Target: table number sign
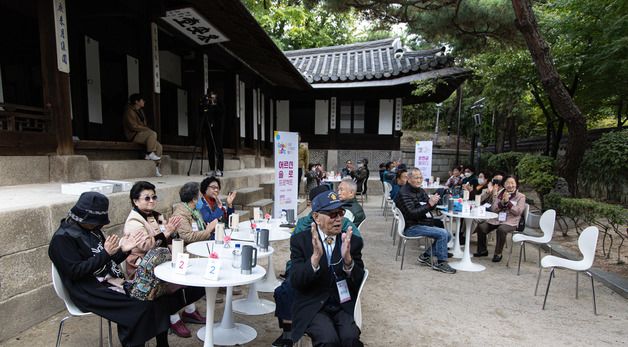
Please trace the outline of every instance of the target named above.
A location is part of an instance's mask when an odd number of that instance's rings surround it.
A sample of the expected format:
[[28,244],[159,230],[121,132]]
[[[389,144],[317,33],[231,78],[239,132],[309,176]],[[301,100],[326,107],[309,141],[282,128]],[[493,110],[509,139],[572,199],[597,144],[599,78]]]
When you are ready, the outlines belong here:
[[212,281],[218,281],[219,274],[221,266],[221,262],[220,259],[212,258],[208,258],[207,266],[204,275],[205,278]]
[[189,265],[189,254],[185,253],[178,253],[177,256],[175,266],[175,273],[178,274],[185,275],[188,267]]

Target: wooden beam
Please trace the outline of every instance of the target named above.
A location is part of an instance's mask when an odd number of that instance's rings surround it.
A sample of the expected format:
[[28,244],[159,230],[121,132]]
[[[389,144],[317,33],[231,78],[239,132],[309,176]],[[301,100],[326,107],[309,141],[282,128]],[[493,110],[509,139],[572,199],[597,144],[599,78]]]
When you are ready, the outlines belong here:
[[56,151],[58,155],[70,155],[74,154],[74,149],[72,141],[71,100],[70,92],[69,75],[59,71],[57,67],[56,48],[56,43],[53,4],[52,0],[38,0],[37,4],[40,39],[41,62],[43,93],[43,103],[45,108],[50,110],[52,118],[52,128],[55,135],[56,135],[57,147]]

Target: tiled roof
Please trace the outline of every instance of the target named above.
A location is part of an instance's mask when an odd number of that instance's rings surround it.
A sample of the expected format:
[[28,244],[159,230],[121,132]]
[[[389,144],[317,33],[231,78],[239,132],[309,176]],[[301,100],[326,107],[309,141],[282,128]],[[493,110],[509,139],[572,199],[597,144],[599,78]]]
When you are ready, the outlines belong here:
[[335,83],[394,79],[399,77],[447,68],[453,66],[453,58],[444,54],[445,48],[417,51],[410,51],[402,47],[399,38],[388,39],[345,45],[297,50],[283,52],[310,84]]

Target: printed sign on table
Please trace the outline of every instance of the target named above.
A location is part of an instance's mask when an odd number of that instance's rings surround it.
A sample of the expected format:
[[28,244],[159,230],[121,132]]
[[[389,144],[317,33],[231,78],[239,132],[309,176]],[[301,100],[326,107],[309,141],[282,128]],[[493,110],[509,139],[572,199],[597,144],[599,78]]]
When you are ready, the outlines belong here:
[[298,133],[275,131],[274,136],[275,181],[274,192],[274,203],[273,212],[274,218],[280,218],[282,210],[293,209],[296,215],[297,208],[298,186]]
[[423,175],[424,179],[429,178],[432,174],[432,148],[433,144],[432,141],[416,141],[415,150],[415,157],[414,166],[420,169]]

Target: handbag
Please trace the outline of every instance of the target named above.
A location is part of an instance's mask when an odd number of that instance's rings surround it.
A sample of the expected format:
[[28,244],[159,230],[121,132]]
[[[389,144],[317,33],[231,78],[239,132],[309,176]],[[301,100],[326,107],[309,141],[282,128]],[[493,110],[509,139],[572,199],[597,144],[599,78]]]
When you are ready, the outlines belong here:
[[148,251],[142,259],[136,271],[135,278],[132,282],[126,282],[125,289],[129,296],[144,301],[149,300],[153,300],[169,292],[168,283],[161,280],[155,276],[154,269],[159,265],[172,259],[170,251],[164,247],[157,247]]

